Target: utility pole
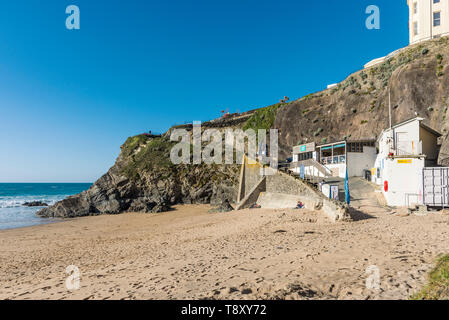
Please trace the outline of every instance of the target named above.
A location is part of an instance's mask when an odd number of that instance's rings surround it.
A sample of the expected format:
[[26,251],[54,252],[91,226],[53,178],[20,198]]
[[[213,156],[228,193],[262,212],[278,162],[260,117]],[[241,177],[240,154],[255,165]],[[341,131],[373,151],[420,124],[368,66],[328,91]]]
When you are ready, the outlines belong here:
[[391,101],[391,90],[389,87],[389,126],[391,130],[392,128],[392,116]]

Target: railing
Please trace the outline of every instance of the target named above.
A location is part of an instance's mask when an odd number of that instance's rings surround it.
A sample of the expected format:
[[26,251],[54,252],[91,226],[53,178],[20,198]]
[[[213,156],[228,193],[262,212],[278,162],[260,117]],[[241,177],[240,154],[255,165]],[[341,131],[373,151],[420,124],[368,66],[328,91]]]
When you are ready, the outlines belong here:
[[346,163],[346,156],[344,155],[340,155],[338,156],[328,157],[324,157],[321,159],[321,163],[324,165],[335,164],[341,164]]
[[419,155],[423,154],[422,153],[422,141],[398,141],[395,153],[396,156]]
[[332,171],[318,162],[312,159],[302,161],[294,162],[290,164],[290,169],[292,170],[298,168],[300,168],[303,164],[304,166],[305,167],[312,167],[314,168],[325,177],[331,177],[332,175]]

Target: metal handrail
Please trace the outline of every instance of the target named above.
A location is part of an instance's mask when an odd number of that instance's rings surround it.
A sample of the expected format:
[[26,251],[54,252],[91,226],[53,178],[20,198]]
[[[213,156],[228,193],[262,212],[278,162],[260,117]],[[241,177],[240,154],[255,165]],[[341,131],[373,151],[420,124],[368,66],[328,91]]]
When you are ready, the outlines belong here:
[[307,160],[299,161],[291,163],[290,165],[290,169],[293,169],[298,168],[302,165],[306,166],[305,167],[309,166],[313,166],[314,167],[325,176],[332,176],[332,171],[319,162],[313,159],[309,159]]
[[[344,155],[335,155],[337,156],[324,157],[321,159],[321,163],[322,165],[333,164],[339,164],[346,163],[346,156]],[[337,161],[333,161],[335,160],[336,157],[337,159]],[[329,160],[330,158],[330,162]]]

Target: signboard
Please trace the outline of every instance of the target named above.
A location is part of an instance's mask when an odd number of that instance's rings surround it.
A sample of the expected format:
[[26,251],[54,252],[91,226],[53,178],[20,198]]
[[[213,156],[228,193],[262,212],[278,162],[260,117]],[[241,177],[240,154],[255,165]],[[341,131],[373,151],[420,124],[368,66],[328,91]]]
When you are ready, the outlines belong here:
[[400,164],[412,164],[412,160],[410,159],[406,159],[408,160],[399,160],[397,161],[399,165]]
[[310,144],[299,145],[301,146],[296,146],[293,148],[293,152],[294,154],[298,154],[310,152],[314,152],[316,148],[316,144],[314,143],[308,143]]

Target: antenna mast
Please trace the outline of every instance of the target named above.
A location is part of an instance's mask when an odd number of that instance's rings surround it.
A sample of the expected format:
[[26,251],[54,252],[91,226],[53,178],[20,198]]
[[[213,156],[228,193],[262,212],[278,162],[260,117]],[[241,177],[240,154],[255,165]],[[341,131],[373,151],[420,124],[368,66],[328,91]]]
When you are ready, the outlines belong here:
[[392,117],[391,102],[391,91],[389,88],[389,126],[391,130],[392,127]]

